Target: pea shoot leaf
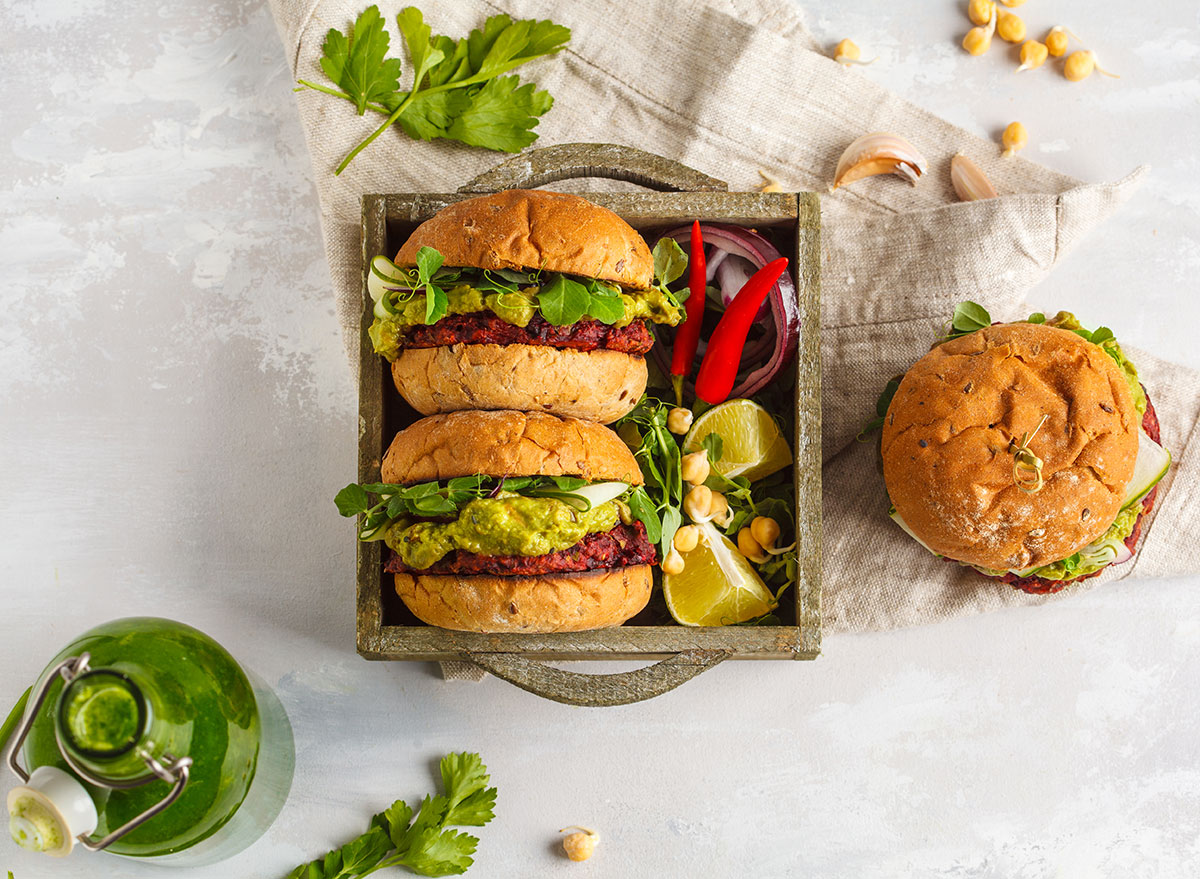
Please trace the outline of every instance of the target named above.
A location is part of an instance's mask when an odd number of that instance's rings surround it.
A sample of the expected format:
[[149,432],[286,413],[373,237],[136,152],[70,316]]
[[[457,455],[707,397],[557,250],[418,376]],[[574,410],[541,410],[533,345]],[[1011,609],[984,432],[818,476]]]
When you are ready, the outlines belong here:
[[368,511],[371,506],[367,492],[362,486],[351,484],[342,489],[335,497],[335,503],[341,515],[347,517],[354,516]]
[[707,457],[711,464],[720,461],[723,453],[723,439],[720,434],[714,433],[708,433],[702,440],[700,446],[708,453]]
[[991,325],[991,318],[988,312],[979,304],[969,301],[957,304],[952,318],[951,326],[955,333],[959,335],[971,333]]
[[656,281],[664,287],[679,278],[687,268],[688,262],[687,256],[678,242],[672,238],[664,237],[655,246],[653,251],[654,271]]
[[577,322],[586,314],[591,303],[591,297],[584,285],[560,274],[554,276],[550,282],[541,287],[537,299],[542,316],[551,324],[557,326],[568,326]]

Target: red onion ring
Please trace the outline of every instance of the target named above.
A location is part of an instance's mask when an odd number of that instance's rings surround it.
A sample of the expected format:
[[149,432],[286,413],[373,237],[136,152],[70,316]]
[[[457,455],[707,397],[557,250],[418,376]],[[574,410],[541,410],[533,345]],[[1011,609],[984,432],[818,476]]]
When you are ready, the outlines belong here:
[[[729,397],[746,397],[764,389],[796,354],[800,326],[795,286],[789,272],[785,272],[768,294],[773,340],[761,339],[749,344],[743,352],[738,380]],[[723,224],[700,224],[706,246],[711,246],[715,252],[708,260],[707,267],[710,279],[728,255],[739,256],[751,262],[756,270],[782,255],[765,237],[749,229]],[[687,249],[690,241],[690,226],[684,226],[665,233],[662,237],[671,237]],[[654,346],[654,355],[665,373],[669,374],[670,358],[665,345]],[[770,356],[764,360],[763,355],[769,347]]]

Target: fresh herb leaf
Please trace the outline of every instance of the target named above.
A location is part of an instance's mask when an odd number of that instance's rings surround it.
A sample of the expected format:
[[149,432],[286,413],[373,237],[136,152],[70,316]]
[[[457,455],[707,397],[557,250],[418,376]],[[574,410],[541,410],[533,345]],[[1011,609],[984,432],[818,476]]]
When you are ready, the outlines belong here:
[[707,452],[707,456],[710,463],[720,461],[723,454],[723,439],[718,433],[709,433],[700,441],[701,448]]
[[476,837],[449,828],[457,826],[482,826],[493,818],[496,789],[487,787],[489,776],[478,754],[447,754],[441,762],[441,774],[446,793],[426,796],[414,818],[413,810],[404,800],[397,800],[382,813],[374,816],[366,833],[321,858],[299,866],[288,874],[288,879],[356,879],[389,867],[403,867],[414,873],[427,876],[443,876],[461,874],[471,866],[479,841]]
[[558,273],[548,284],[541,287],[537,297],[539,310],[544,318],[551,324],[557,326],[566,326],[574,324],[586,314],[590,304],[591,296],[583,285]]
[[363,115],[369,103],[384,101],[397,91],[401,67],[400,59],[386,59],[390,39],[377,6],[372,5],[360,14],[348,35],[333,29],[329,30],[323,45],[323,56],[320,60],[320,66],[325,73],[356,106],[358,115]]
[[663,237],[656,244],[653,251],[654,273],[657,283],[662,286],[666,286],[682,276],[688,265],[687,256],[678,242],[669,237]]
[[350,517],[369,511],[371,504],[367,492],[363,487],[356,484],[350,484],[341,490],[335,497],[335,503],[341,515],[345,517]]
[[950,338],[971,333],[991,325],[991,318],[987,310],[977,303],[970,301],[965,301],[956,305],[951,322],[951,327],[954,332],[950,334]]
[[625,308],[624,303],[618,296],[591,295],[587,316],[608,325],[612,325],[623,319],[625,315]]
[[1106,341],[1115,338],[1111,329],[1103,326],[1092,332],[1090,340],[1095,344],[1099,345]]
[[633,452],[643,475],[645,485],[631,494],[627,502],[633,515],[645,525],[649,539],[659,546],[660,556],[664,557],[670,549],[670,543],[681,520],[680,509],[683,497],[683,485],[680,468],[681,451],[677,439],[666,429],[667,417],[671,406],[664,401],[646,394],[630,413],[617,422],[616,430],[623,435],[631,432],[642,440]]
[[340,174],[355,156],[391,126],[398,125],[412,139],[446,138],[494,150],[517,152],[537,138],[532,130],[554,102],[550,95],[530,83],[522,85],[518,76],[501,76],[530,60],[559,52],[571,37],[569,29],[548,21],[514,20],[503,14],[493,16],[467,37],[457,40],[433,33],[419,10],[405,7],[396,18],[409,55],[413,76],[409,91],[400,90],[401,60],[386,57],[391,42],[376,5],[363,11],[348,32],[328,31],[319,64],[335,88],[300,79],[298,86],[350,100],[360,115],[369,109],[387,116],[386,121],[350,152],[334,173]]
[[652,544],[658,544],[661,539],[662,531],[661,520],[653,503],[650,499],[644,487],[639,487],[631,493],[628,502],[633,517],[643,523],[647,532],[647,537]]

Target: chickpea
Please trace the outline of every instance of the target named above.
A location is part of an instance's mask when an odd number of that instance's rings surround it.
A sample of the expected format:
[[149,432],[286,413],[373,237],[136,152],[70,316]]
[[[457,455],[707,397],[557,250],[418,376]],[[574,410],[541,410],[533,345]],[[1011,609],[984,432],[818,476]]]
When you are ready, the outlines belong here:
[[974,56],[978,56],[987,52],[991,44],[991,34],[987,28],[983,27],[974,27],[967,32],[962,44],[964,49],[970,54]]
[[744,527],[739,530],[737,537],[737,546],[742,555],[748,559],[755,562],[760,562],[765,561],[766,557],[763,548],[753,536],[749,527]]
[[683,525],[678,528],[673,539],[673,548],[680,553],[687,553],[695,549],[699,541],[700,532],[698,527],[694,525]]
[[769,549],[773,547],[781,533],[779,524],[772,517],[754,517],[749,527],[751,536],[762,549]]
[[684,481],[696,485],[703,483],[708,477],[711,470],[706,449],[684,455],[681,460],[681,476]]
[[1044,64],[1048,56],[1047,46],[1035,40],[1027,40],[1022,46],[1020,52],[1021,65],[1017,68],[1017,72],[1039,67]]
[[563,849],[569,859],[573,861],[585,861],[591,857],[600,838],[599,834],[595,831],[580,827],[570,827],[560,830],[560,834],[570,830],[574,831],[563,838]]
[[729,506],[727,498],[723,493],[718,491],[713,493],[712,499],[710,503],[709,512],[710,517],[714,519],[720,519],[725,517],[729,512]]
[[1028,135],[1024,125],[1018,121],[1013,121],[1004,131],[1002,135],[1002,144],[1004,148],[1002,155],[1007,157],[1024,148],[1028,141]]
[[675,575],[680,573],[684,570],[685,564],[684,560],[680,552],[673,547],[663,559],[660,565],[661,571],[667,575]]
[[694,416],[690,409],[679,407],[675,407],[669,411],[667,419],[667,426],[669,431],[677,435],[685,435],[692,425]]
[[973,24],[981,26],[985,26],[989,24],[992,16],[995,12],[995,4],[990,0],[970,0],[968,7],[968,16]]
[[1055,57],[1062,57],[1065,53],[1068,46],[1068,36],[1069,32],[1064,28],[1060,26],[1054,26],[1047,34],[1044,41],[1049,55]]
[[685,514],[694,521],[707,521],[709,517],[709,511],[711,507],[713,492],[705,485],[696,485],[688,492],[683,501],[682,507]]
[[1026,26],[1023,20],[1016,14],[1000,11],[998,15],[997,28],[997,34],[1006,41],[1012,43],[1020,43],[1026,37]]
[[1100,67],[1093,52],[1085,50],[1075,52],[1068,56],[1064,64],[1063,71],[1064,76],[1070,81],[1075,82],[1081,81],[1087,78],[1095,71],[1114,78],[1120,77]]

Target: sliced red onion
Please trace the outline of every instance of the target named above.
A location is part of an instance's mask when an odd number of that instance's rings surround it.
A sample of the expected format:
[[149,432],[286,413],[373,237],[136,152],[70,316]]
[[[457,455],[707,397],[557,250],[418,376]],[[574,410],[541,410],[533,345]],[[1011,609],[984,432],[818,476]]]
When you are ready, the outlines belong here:
[[[789,272],[785,272],[768,294],[770,321],[773,332],[773,344],[763,341],[762,346],[751,342],[744,351],[738,377],[730,397],[746,397],[760,391],[790,362],[797,350],[797,335],[800,328],[795,286]],[[713,255],[708,258],[707,267],[710,279],[722,270],[731,271],[726,267],[729,255],[740,257],[750,263],[756,271],[781,255],[768,240],[756,232],[742,227],[720,224],[702,224],[701,229],[706,247],[713,248]],[[666,232],[664,236],[673,238],[686,248],[690,241],[690,225]],[[655,345],[654,354],[665,374],[669,374],[670,358],[665,345]],[[770,347],[769,357],[765,354],[768,343]]]
[[718,269],[725,261],[729,255],[729,252],[724,250],[715,250],[712,255],[706,257],[706,281],[711,283],[716,275]]
[[1109,564],[1118,565],[1127,562],[1133,557],[1133,553],[1123,541],[1114,541],[1113,546],[1116,554],[1114,560]]
[[[732,256],[722,261],[716,273],[720,288],[723,301],[727,307],[750,278],[755,273],[756,269],[749,261],[740,257]],[[769,301],[765,299],[755,316],[755,323],[769,320],[771,312]]]

